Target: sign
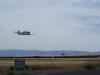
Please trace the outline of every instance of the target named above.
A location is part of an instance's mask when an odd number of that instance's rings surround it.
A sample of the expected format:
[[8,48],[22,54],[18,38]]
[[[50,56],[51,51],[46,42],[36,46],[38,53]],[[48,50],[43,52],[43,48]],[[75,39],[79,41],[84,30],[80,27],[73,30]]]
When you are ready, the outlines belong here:
[[25,60],[15,60],[15,69],[24,69],[25,67]]

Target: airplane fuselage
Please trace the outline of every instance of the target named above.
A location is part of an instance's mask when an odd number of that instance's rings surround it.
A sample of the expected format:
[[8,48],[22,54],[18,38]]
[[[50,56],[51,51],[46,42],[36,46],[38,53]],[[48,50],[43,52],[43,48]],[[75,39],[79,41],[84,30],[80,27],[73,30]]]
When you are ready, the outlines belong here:
[[17,33],[15,34],[22,35],[31,35],[30,32],[26,31],[21,32],[19,31],[18,31],[14,33]]

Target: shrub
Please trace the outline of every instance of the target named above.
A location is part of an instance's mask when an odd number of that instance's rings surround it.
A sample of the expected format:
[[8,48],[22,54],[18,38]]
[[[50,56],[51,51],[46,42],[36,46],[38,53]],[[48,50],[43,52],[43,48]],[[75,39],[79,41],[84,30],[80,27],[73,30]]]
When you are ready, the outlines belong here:
[[25,65],[25,70],[30,70],[30,69],[29,65]]
[[5,75],[14,75],[14,72],[7,72],[7,74]]
[[14,71],[14,66],[10,66],[9,69],[10,71]]
[[85,66],[84,69],[87,70],[94,70],[96,68],[92,65],[89,64]]
[[31,70],[35,70],[40,69],[40,67],[35,65],[33,65],[32,67],[31,65]]
[[31,75],[29,73],[23,72],[22,71],[21,75]]

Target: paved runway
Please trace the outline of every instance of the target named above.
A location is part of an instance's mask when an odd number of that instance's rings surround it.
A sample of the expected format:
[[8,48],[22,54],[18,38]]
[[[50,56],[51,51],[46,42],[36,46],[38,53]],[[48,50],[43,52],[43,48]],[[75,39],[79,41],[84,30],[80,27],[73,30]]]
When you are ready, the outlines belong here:
[[100,70],[91,71],[87,70],[89,71],[64,71],[58,72],[60,71],[56,72],[52,72],[47,75],[100,75]]
[[[39,70],[35,71],[22,71],[27,74],[24,75],[100,75],[100,70],[75,70],[77,71],[69,70]],[[17,71],[19,72],[14,72],[14,75],[22,75],[22,72],[20,71],[21,72]],[[2,73],[1,71],[0,75],[6,75],[6,73]]]

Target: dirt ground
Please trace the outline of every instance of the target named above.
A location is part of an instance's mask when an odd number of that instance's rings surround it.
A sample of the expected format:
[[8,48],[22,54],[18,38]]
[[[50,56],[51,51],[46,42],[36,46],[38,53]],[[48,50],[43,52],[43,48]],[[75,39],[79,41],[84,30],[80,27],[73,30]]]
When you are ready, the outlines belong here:
[[[100,75],[100,70],[38,70],[34,71],[16,71],[15,70],[14,75]],[[11,74],[7,74],[7,72],[0,72],[0,75],[13,75]]]

